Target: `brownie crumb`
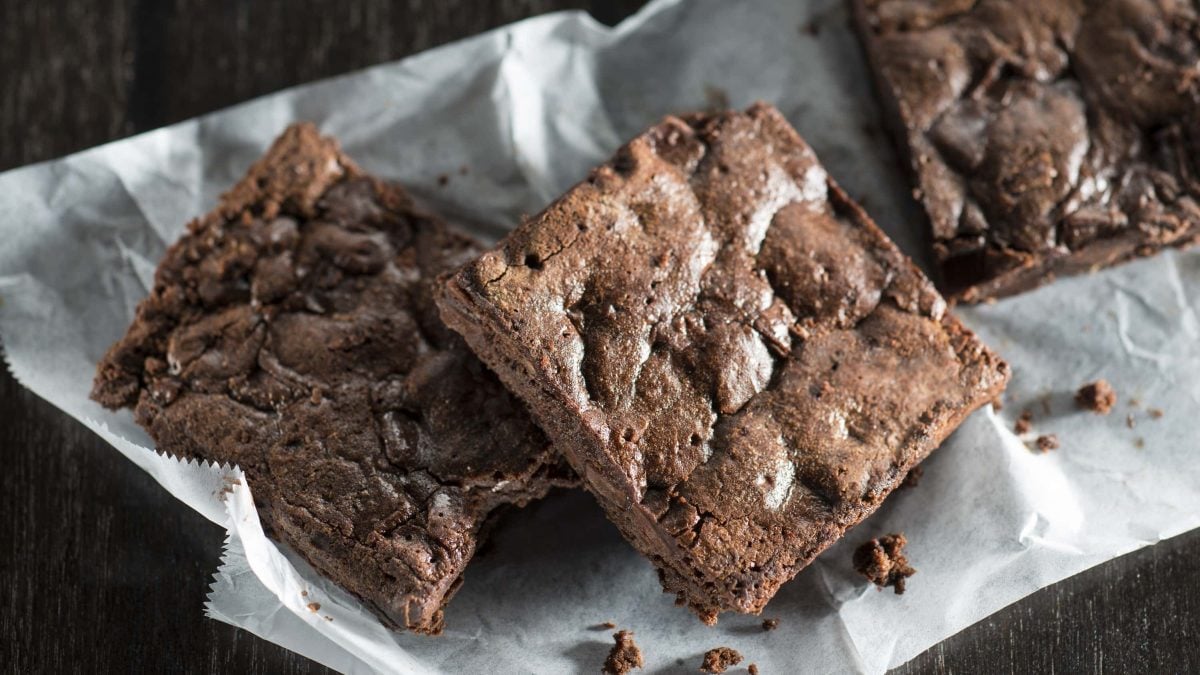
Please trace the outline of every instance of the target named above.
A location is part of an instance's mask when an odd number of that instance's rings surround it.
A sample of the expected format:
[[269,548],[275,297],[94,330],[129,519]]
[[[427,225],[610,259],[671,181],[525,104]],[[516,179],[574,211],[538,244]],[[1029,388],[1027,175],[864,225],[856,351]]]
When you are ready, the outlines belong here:
[[753,663],[750,663],[747,668],[749,675],[758,675],[759,671],[757,665]]
[[1164,412],[1161,409],[1155,408],[1148,409],[1148,413],[1152,419],[1160,419],[1164,416]]
[[779,619],[775,618],[768,619],[764,619],[762,623],[762,629],[765,631],[772,631],[778,628],[780,623]]
[[610,629],[616,628],[616,624],[611,621],[607,621],[600,624],[599,625],[600,628],[605,629],[612,630]]
[[1133,414],[1127,414],[1126,419],[1126,426],[1130,429],[1134,429],[1136,425],[1136,421]]
[[1145,442],[1143,438],[1139,437],[1139,438],[1135,439],[1134,444],[1135,448],[1139,449],[1143,449],[1145,446]]
[[723,673],[730,667],[739,664],[742,660],[742,655],[737,651],[728,647],[717,647],[706,652],[703,657],[703,661],[700,668],[702,672],[711,673]]
[[615,644],[605,661],[602,672],[608,675],[624,675],[635,668],[641,668],[645,665],[641,650],[634,642],[632,631],[619,631],[613,635]]
[[881,588],[892,586],[897,594],[904,594],[906,579],[917,572],[910,566],[903,550],[908,542],[902,532],[873,539],[861,545],[854,553],[853,562],[856,571]]
[[438,185],[442,187],[446,186],[449,182],[450,176],[444,173],[437,176],[437,181]]
[[900,487],[905,488],[912,488],[917,487],[923,475],[923,468],[919,465],[912,468],[901,483]]
[[992,406],[994,412],[999,412],[1003,410],[1004,406],[1002,398],[998,396],[990,402]]
[[1014,426],[1015,433],[1019,435],[1029,432],[1032,426],[1032,420],[1033,416],[1030,410],[1026,409],[1021,413]]
[[1086,384],[1075,393],[1075,401],[1080,407],[1101,415],[1108,415],[1117,402],[1117,395],[1109,383],[1104,378],[1094,382]]
[[315,602],[311,602],[307,604],[307,609],[311,612],[315,613],[319,611],[321,607],[320,603]]
[[1057,449],[1061,446],[1055,434],[1048,434],[1046,435],[1041,435],[1036,439],[1035,444],[1038,451],[1043,453]]

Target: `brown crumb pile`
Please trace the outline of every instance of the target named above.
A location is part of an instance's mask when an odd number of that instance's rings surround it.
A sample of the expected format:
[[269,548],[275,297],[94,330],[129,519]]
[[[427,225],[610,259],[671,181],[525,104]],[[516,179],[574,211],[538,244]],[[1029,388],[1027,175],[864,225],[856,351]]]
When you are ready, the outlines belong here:
[[625,675],[635,668],[642,668],[644,664],[642,653],[640,649],[633,640],[633,632],[621,630],[613,635],[615,644],[605,661],[602,672],[608,675]]
[[700,668],[702,672],[711,673],[723,673],[730,667],[739,664],[742,660],[742,655],[737,651],[728,647],[717,647],[706,652],[703,657],[703,661]]
[[750,663],[747,668],[749,675],[758,675],[759,671],[757,665],[753,663]]
[[1023,411],[1015,423],[1014,428],[1015,433],[1019,435],[1027,433],[1032,428],[1032,412],[1028,409]]
[[765,631],[771,631],[777,629],[780,623],[779,619],[775,618],[768,619],[764,619],[762,623],[762,629]]
[[923,475],[923,468],[919,465],[912,468],[901,483],[900,488],[912,488],[917,487]]
[[1117,395],[1109,383],[1103,379],[1086,384],[1075,393],[1075,401],[1079,407],[1103,415],[1108,415],[1117,402]]
[[1038,436],[1035,443],[1037,450],[1042,453],[1057,449],[1060,447],[1059,442],[1056,435],[1052,434]]
[[853,563],[856,571],[881,588],[890,586],[895,588],[895,594],[904,594],[906,579],[917,572],[910,566],[903,550],[908,542],[902,533],[896,533],[865,542],[854,552]]

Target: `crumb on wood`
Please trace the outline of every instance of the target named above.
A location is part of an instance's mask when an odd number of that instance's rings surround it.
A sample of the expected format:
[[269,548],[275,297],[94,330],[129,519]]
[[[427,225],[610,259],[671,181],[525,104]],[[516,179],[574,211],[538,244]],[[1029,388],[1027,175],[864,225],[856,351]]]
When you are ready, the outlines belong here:
[[634,643],[632,631],[619,631],[613,635],[615,643],[604,663],[602,672],[608,675],[625,675],[635,668],[641,668],[645,665],[641,649]]
[[1026,409],[1019,416],[1014,425],[1014,430],[1016,434],[1021,435],[1027,433],[1031,430],[1033,415],[1031,410]]
[[738,651],[728,647],[721,646],[711,649],[704,654],[702,663],[700,668],[702,672],[711,673],[723,673],[730,667],[739,664],[742,660],[742,656]]
[[778,628],[780,623],[779,618],[769,618],[762,621],[762,629],[765,631],[772,631]]
[[1055,434],[1039,435],[1035,442],[1035,445],[1038,451],[1043,453],[1060,448],[1059,440]]
[[1101,415],[1108,415],[1117,402],[1117,394],[1108,382],[1102,378],[1093,382],[1084,385],[1078,389],[1075,395],[1075,401],[1079,407]]
[[920,481],[923,476],[923,468],[919,465],[913,467],[907,474],[899,487],[906,488],[913,488],[918,486]]
[[908,564],[908,560],[903,551],[907,541],[903,533],[894,533],[870,540],[859,546],[853,555],[854,569],[880,588],[891,586],[897,595],[905,593],[906,579],[917,572]]

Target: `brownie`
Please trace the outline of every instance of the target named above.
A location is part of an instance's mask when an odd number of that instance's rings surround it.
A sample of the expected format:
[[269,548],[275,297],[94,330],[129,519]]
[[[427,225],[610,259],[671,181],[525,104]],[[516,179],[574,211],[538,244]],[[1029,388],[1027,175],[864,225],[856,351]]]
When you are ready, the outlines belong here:
[[570,475],[524,408],[440,321],[430,294],[435,276],[475,255],[474,244],[416,208],[400,188],[365,175],[311,125],[292,125],[211,213],[193,222],[159,263],[152,292],[138,307],[132,326],[101,360],[91,396],[109,408],[131,407],[161,451],[182,457],[239,465],[245,472],[265,528],[395,627],[429,634],[441,631],[444,605],[455,592],[489,515],[499,507],[538,498]]
[[625,536],[657,566],[664,586],[711,624],[723,610],[758,612],[784,582],[870,512],[970,411],[996,397],[1007,381],[1009,368],[945,310],[945,303],[921,273],[828,177],[810,149],[775,108],[759,103],[747,111],[666,119],[637,138],[541,214],[523,223],[501,243],[450,277],[437,296],[443,317],[522,398]]
[[1174,0],[855,0],[860,34],[865,40],[885,109],[915,176],[916,194],[931,220],[933,244],[947,295],[970,302],[1021,292],[1061,276],[1096,269],[1200,240],[1200,30],[1196,3]]
[[905,593],[906,579],[914,575],[917,571],[910,566],[903,550],[908,543],[903,533],[897,533],[870,540],[859,546],[853,554],[853,564],[856,571],[881,589],[887,587],[893,587],[896,595]]

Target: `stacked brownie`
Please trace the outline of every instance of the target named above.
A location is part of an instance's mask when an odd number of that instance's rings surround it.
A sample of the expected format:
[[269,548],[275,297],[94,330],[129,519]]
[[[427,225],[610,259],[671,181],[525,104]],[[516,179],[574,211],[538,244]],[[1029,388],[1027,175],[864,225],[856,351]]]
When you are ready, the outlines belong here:
[[665,588],[710,624],[721,611],[759,612],[782,584],[867,515],[973,410],[996,397],[1008,379],[1008,367],[954,318],[928,280],[830,179],[810,149],[775,108],[757,104],[746,112],[670,118],[635,139],[568,193],[450,278],[437,297],[444,318],[530,410],[626,538],[656,565]]

